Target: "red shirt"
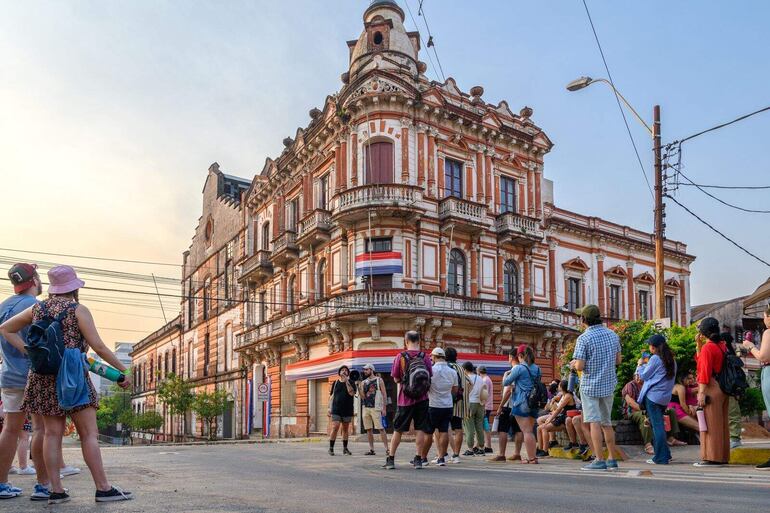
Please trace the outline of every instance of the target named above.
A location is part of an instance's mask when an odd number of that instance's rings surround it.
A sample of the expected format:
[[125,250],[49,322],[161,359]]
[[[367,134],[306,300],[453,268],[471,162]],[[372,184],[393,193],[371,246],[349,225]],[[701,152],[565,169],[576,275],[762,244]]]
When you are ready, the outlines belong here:
[[697,359],[697,382],[700,384],[708,384],[713,374],[720,372],[722,368],[724,355],[727,350],[726,344],[723,342],[716,343],[709,341],[703,346]]

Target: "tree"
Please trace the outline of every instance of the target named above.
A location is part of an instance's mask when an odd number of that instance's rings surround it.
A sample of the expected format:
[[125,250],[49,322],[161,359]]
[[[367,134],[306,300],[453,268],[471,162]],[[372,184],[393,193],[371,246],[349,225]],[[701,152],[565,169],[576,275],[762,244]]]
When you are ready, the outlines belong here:
[[[172,417],[176,415],[184,416],[191,408],[193,402],[194,396],[191,385],[181,377],[173,373],[169,373],[163,381],[158,384],[157,391],[157,398],[166,405]],[[184,426],[184,422],[181,422],[182,426]]]
[[99,430],[105,431],[116,426],[116,424],[121,422],[120,417],[127,411],[131,411],[131,402],[130,391],[121,388],[116,385],[111,385],[110,394],[105,396],[100,399],[99,408],[97,411],[97,423]]
[[231,399],[230,395],[225,389],[217,389],[212,392],[200,392],[195,394],[191,409],[207,424],[209,433],[209,440],[215,439],[215,435],[214,424],[218,416],[224,414]]

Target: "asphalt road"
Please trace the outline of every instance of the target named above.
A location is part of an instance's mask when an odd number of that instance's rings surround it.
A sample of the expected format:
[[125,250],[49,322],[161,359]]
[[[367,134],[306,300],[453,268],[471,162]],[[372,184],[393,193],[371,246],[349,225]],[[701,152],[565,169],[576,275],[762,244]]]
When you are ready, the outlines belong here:
[[[84,465],[82,475],[64,478],[74,500],[67,504],[53,507],[28,501],[35,476],[14,476],[13,483],[26,489],[23,497],[0,502],[2,512],[29,512],[34,510],[144,512],[288,512],[295,513],[364,512],[368,513],[497,512],[645,512],[742,512],[767,511],[770,494],[770,475],[742,467],[723,469],[696,469],[687,463],[653,468],[653,477],[632,477],[629,470],[650,468],[639,461],[622,464],[620,472],[592,474],[579,470],[580,462],[546,459],[537,467],[511,463],[489,463],[483,458],[465,458],[461,464],[415,470],[408,464],[411,447],[402,444],[395,472],[379,468],[385,458],[363,456],[365,444],[350,444],[354,456],[327,456],[324,443],[279,443],[261,444],[103,448],[103,455],[110,480],[137,495],[135,501],[95,505],[93,484]],[[77,465],[83,463],[78,449],[65,449],[67,461]]]

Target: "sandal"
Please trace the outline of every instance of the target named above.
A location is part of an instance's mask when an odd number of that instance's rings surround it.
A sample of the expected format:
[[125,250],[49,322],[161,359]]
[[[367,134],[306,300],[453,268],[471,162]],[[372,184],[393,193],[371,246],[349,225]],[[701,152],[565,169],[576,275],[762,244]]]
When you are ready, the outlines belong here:
[[376,455],[376,454],[374,450],[370,450],[364,454],[367,456],[372,456]]
[[686,446],[689,445],[685,442],[674,438],[672,441],[668,442],[667,442],[669,446],[674,446],[678,447],[682,446]]
[[647,444],[644,449],[644,452],[649,455],[654,455],[654,448],[651,444]]
[[522,464],[539,464],[538,458],[536,457],[532,459],[525,459],[527,460],[522,459]]

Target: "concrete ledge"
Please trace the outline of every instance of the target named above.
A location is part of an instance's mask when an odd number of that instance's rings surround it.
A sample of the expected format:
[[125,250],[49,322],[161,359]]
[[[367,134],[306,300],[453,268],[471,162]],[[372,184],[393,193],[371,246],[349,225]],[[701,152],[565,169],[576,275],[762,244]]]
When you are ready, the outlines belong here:
[[736,465],[757,465],[770,460],[770,448],[739,447],[731,450],[730,455],[729,463]]

